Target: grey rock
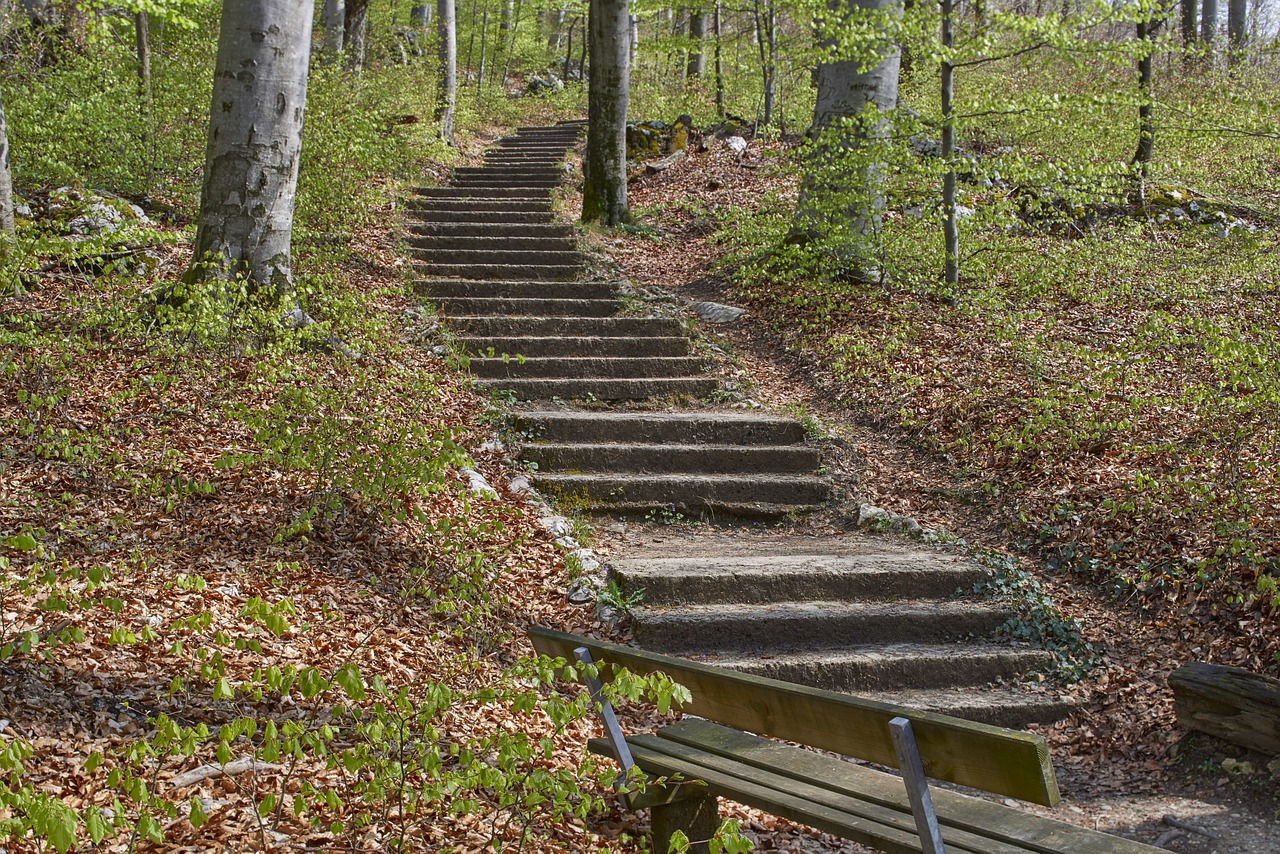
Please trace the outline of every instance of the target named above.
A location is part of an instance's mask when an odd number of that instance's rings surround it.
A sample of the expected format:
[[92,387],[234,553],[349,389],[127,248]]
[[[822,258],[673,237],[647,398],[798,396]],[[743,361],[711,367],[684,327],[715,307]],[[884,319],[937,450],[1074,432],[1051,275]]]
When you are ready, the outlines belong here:
[[745,313],[745,309],[713,302],[700,301],[693,303],[691,307],[697,316],[705,322],[722,324],[736,321]]
[[867,504],[862,504],[858,510],[858,518],[857,523],[859,527],[870,527],[891,524],[894,515],[889,511],[873,505]]
[[975,211],[973,208],[962,205],[957,205],[955,211],[957,219],[965,219],[974,215]]
[[598,598],[599,584],[598,580],[588,577],[580,577],[570,584],[566,593],[566,600],[573,605],[587,605],[595,603]]
[[739,136],[731,136],[726,139],[726,146],[732,151],[737,154],[742,154],[747,150],[748,146],[747,140]]

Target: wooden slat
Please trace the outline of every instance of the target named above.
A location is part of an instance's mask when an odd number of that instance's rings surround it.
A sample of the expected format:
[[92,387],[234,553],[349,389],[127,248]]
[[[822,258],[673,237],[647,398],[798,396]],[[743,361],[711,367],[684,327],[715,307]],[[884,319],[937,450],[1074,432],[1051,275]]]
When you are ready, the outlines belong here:
[[1046,743],[1042,737],[868,699],[798,685],[536,627],[528,634],[538,653],[572,662],[576,646],[587,646],[596,662],[615,664],[641,675],[661,671],[691,691],[692,699],[681,710],[746,731],[792,741],[897,768],[898,763],[887,724],[898,715],[910,719],[928,776],[1052,807],[1060,798]]
[[[727,797],[865,844],[879,845],[865,836],[873,828],[890,839],[909,838],[912,852],[922,851],[915,820],[910,813],[887,808],[853,795],[837,793],[825,788],[821,780],[803,781],[692,747],[653,736],[631,736],[630,742],[653,752],[673,757],[701,769],[698,776],[714,791],[732,778],[732,785],[749,787],[749,792],[739,793],[752,799],[743,801],[739,796],[724,792]],[[984,834],[944,827],[942,831],[947,853],[976,852],[980,854],[1030,854],[1027,847],[993,840]],[[901,789],[901,780],[889,774],[862,769]]]
[[[902,781],[888,774],[768,740],[702,720],[687,718],[658,731],[658,737],[717,754],[798,781],[821,781],[822,788],[895,810],[910,820],[910,807]],[[968,831],[1039,854],[1067,851],[1076,854],[1150,854],[1158,849],[1143,844],[1031,814],[1024,811],[934,787],[930,792],[940,821],[945,827]]]
[[[633,756],[639,765],[652,773],[666,776],[677,775],[704,780],[711,791],[744,804],[751,804],[767,798],[774,803],[774,814],[872,846],[889,854],[919,854],[918,840],[913,832],[867,820],[856,822],[850,817],[833,810],[822,811],[800,798],[788,797],[766,787],[683,760],[664,752],[650,749],[633,736],[631,743]],[[600,748],[608,749],[603,740],[593,740]]]

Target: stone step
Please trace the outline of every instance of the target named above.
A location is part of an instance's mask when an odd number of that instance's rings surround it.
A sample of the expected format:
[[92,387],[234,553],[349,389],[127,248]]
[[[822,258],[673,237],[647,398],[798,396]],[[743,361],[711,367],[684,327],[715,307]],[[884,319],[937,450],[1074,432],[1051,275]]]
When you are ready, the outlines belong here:
[[588,282],[554,283],[522,281],[446,280],[422,280],[414,283],[415,292],[425,297],[518,298],[538,298],[554,300],[608,300],[615,296],[615,286],[606,282]]
[[439,209],[425,207],[417,208],[410,206],[407,215],[413,222],[410,227],[465,223],[472,225],[483,223],[490,223],[494,225],[529,225],[550,224],[554,218],[548,207],[525,211],[501,211],[487,210],[483,211]]
[[555,251],[524,250],[474,249],[451,249],[438,251],[422,249],[415,249],[410,253],[415,260],[432,263],[471,264],[488,264],[522,266],[535,265],[562,266],[582,265],[583,257],[576,249]]
[[496,187],[509,188],[513,187],[547,189],[553,189],[561,184],[561,176],[554,174],[545,176],[526,173],[522,174],[519,170],[492,170],[477,174],[455,175],[449,186],[460,188],[485,187]]
[[497,142],[489,151],[509,151],[566,156],[571,145],[565,141],[550,140],[535,137],[515,138],[510,137]]
[[524,315],[528,316],[603,317],[617,313],[622,305],[620,301],[613,299],[502,298],[498,297],[433,297],[432,299],[445,314],[453,316],[477,316],[484,315],[503,316]]
[[533,223],[461,222],[450,221],[446,222],[416,222],[409,225],[410,234],[425,236],[443,236],[500,238],[506,237],[519,238],[550,238],[555,239],[574,238],[575,232],[571,226],[557,223]]
[[[516,399],[529,401],[558,399],[638,400],[686,397],[702,398],[712,393],[718,385],[715,379],[704,377],[613,379],[607,378],[572,379],[517,379],[509,378],[477,380],[476,385],[494,391],[505,391],[514,394]],[[627,480],[615,479],[614,487]]]
[[540,489],[583,499],[588,507],[633,512],[662,507],[697,516],[724,511],[729,516],[753,515],[753,508],[759,508],[761,515],[777,515],[781,508],[811,507],[826,501],[830,493],[830,483],[821,477],[800,475],[759,475],[747,474],[725,475],[634,475],[537,473],[535,480]]
[[1054,658],[1048,651],[989,643],[926,644],[909,642],[852,646],[836,650],[829,649],[810,653],[754,654],[747,656],[698,656],[705,663],[766,677],[830,690],[856,693],[932,689],[951,689],[967,686],[979,687],[992,683],[1015,681],[1026,673],[1051,667]]
[[643,336],[670,337],[682,334],[681,322],[672,318],[615,317],[599,318],[567,317],[502,317],[468,316],[451,318],[450,325],[460,334],[478,336],[587,337],[624,337]]
[[516,429],[553,441],[660,443],[692,444],[702,442],[716,444],[750,444],[783,445],[805,441],[804,427],[795,419],[733,412],[635,413],[613,412],[552,411],[519,411],[515,416]]
[[406,200],[407,210],[418,212],[447,213],[456,221],[475,221],[476,215],[492,213],[542,213],[547,215],[546,219],[533,221],[550,222],[550,203],[548,199],[519,198],[501,199],[455,199],[424,198]]
[[541,154],[535,153],[522,153],[512,150],[485,154],[482,168],[489,170],[503,170],[526,169],[536,172],[547,170],[554,170],[563,174],[564,155]]
[[637,357],[658,356],[687,356],[692,350],[689,339],[682,336],[654,337],[482,337],[462,336],[454,340],[465,352],[477,354],[491,353],[495,355],[521,355],[527,357],[580,356]]
[[467,177],[482,177],[507,174],[517,177],[533,177],[554,179],[558,180],[566,174],[565,170],[559,165],[536,168],[527,168],[501,167],[486,165],[484,166],[470,166],[456,167],[453,171],[451,176],[454,180]]
[[694,473],[727,474],[746,472],[787,474],[816,471],[821,461],[818,449],[801,446],[673,445],[665,444],[591,444],[538,442],[520,446],[519,459],[537,464],[541,471],[563,470],[589,472],[632,473]]
[[413,192],[416,199],[443,200],[500,200],[544,201],[550,198],[551,186],[465,186],[452,185],[443,187],[415,188]]
[[811,554],[667,557],[620,559],[611,560],[612,573],[625,592],[645,591],[645,603],[657,606],[696,604],[757,604],[810,600],[837,601],[886,601],[895,599],[942,598],[971,587],[990,574],[978,564],[961,557],[922,552],[871,552],[848,554]]
[[632,610],[633,637],[642,648],[675,654],[708,653],[752,655],[837,649],[872,643],[932,643],[958,640],[970,637],[984,638],[991,635],[1014,614],[1008,609],[977,601],[934,601],[903,603],[853,603],[837,601],[809,601],[752,605],[700,605],[671,608],[640,607]]
[[1054,723],[1070,714],[1074,707],[1068,699],[1039,685],[1018,684],[984,689],[926,689],[876,693],[873,699],[1008,728],[1024,728],[1029,725]]
[[577,252],[578,248],[577,239],[570,237],[513,237],[434,235],[410,237],[408,244],[415,249],[429,251],[469,250],[474,251],[500,251],[504,250]]
[[487,358],[470,358],[470,370],[475,376],[487,378],[548,378],[555,379],[602,378],[631,379],[666,378],[681,378],[695,376],[702,370],[702,359],[688,357],[614,358],[584,357],[538,357],[521,359]]
[[414,264],[413,270],[416,275],[426,278],[465,279],[477,279],[482,280],[512,278],[550,282],[573,281],[582,272],[581,264],[561,265],[523,265],[492,263],[451,263],[419,262]]

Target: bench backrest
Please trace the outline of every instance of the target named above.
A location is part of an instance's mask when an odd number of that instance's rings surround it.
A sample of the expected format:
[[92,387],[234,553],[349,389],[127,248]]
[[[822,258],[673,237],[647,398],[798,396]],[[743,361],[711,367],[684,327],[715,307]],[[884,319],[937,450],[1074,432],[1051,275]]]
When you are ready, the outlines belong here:
[[573,661],[575,648],[586,646],[607,682],[611,664],[640,675],[661,671],[691,692],[693,699],[680,710],[745,731],[791,741],[896,768],[899,764],[887,722],[898,716],[910,719],[926,773],[930,777],[1052,807],[1060,798],[1045,739],[1040,736],[758,676],[533,626],[528,633],[535,649],[545,656]]

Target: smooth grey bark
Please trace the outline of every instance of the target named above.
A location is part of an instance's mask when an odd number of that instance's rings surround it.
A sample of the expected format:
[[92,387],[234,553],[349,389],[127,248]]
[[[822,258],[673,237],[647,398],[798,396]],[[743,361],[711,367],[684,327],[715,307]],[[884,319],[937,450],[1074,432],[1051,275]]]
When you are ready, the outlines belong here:
[[[945,60],[941,65],[941,101],[942,123],[941,156],[947,165],[943,181],[944,255],[944,281],[948,286],[959,287],[959,237],[956,196],[956,186],[957,176],[953,161],[955,150],[955,120],[953,103],[954,89],[954,66]],[[946,49],[954,48],[954,0],[941,0],[941,44]]]
[[429,27],[432,17],[432,7],[429,5],[413,5],[410,10],[410,24],[411,28],[419,30],[424,30]]
[[725,116],[725,94],[722,49],[722,28],[721,5],[720,0],[714,0],[713,27],[714,42],[713,46],[715,86],[715,101],[717,114],[722,120]]
[[324,29],[323,56],[326,62],[334,62],[344,50],[345,44],[346,11],[345,0],[324,0],[322,11],[322,24]]
[[1213,44],[1216,40],[1219,12],[1219,5],[1218,0],[1203,0],[1202,5],[1201,32],[1201,39],[1208,45]]
[[134,14],[136,52],[138,64],[139,90],[144,99],[151,88],[151,52],[148,14],[143,10]]
[[522,10],[522,4],[521,0],[516,0],[513,13],[513,19],[511,23],[510,36],[508,43],[501,81],[501,84],[504,88],[510,74],[510,70],[516,47],[516,43]]
[[637,52],[640,39],[639,22],[639,17],[634,14],[629,17],[629,66],[634,67],[636,63]]
[[479,97],[483,88],[484,79],[486,72],[486,61],[487,41],[489,17],[489,12],[487,9],[483,11],[480,39],[480,50],[478,64],[476,84],[477,84],[477,97]]
[[1143,190],[1141,183],[1146,176],[1147,167],[1154,153],[1155,131],[1153,112],[1154,47],[1152,42],[1160,26],[1160,22],[1148,20],[1136,22],[1136,36],[1143,44],[1144,49],[1137,62],[1139,93],[1139,139],[1133,161],[1138,177],[1140,202]]
[[291,234],[304,120],[313,8],[311,0],[223,0],[194,261],[188,280],[245,276],[254,292],[284,295],[292,289],[290,262]]
[[1247,46],[1247,36],[1248,0],[1228,0],[1228,19],[1227,23],[1229,60],[1232,64],[1238,63],[1244,56]]
[[[791,242],[803,242],[828,236],[838,228],[849,238],[835,251],[844,260],[864,265],[859,275],[870,272],[865,266],[870,261],[871,238],[879,224],[879,212],[883,204],[878,167],[871,163],[851,173],[835,165],[843,156],[863,148],[867,140],[888,132],[886,114],[896,109],[900,63],[900,48],[887,30],[871,56],[836,60],[819,63],[814,118],[810,133],[817,142],[801,183]],[[844,0],[846,21],[856,16],[900,16],[902,0]]]
[[1183,45],[1188,47],[1197,41],[1198,15],[1198,0],[1180,0],[1180,27]]
[[700,78],[705,72],[705,58],[704,45],[707,34],[707,20],[704,8],[700,8],[690,14],[689,23],[689,34],[694,43],[694,47],[690,53],[685,75],[689,78]]
[[762,111],[760,124],[763,128],[772,125],[775,99],[777,55],[776,28],[776,14],[772,0],[766,0],[762,7],[762,0],[754,0],[753,8],[756,28],[756,42],[758,47],[762,80]]
[[454,144],[453,127],[457,93],[456,0],[437,0],[436,18],[439,38],[440,77],[438,87],[436,118],[440,126],[441,139],[450,145]]
[[9,145],[7,135],[7,126],[5,121],[2,96],[0,96],[0,233],[12,234],[15,229],[13,195]]
[[607,227],[617,226],[629,220],[626,172],[626,124],[629,99],[630,54],[631,46],[628,0],[590,0],[588,26],[589,44],[588,129],[586,154],[584,160],[583,222],[598,222]]
[[368,28],[368,10],[369,0],[351,0],[345,4],[345,20],[344,47],[349,67],[356,71],[362,70],[365,64]]

